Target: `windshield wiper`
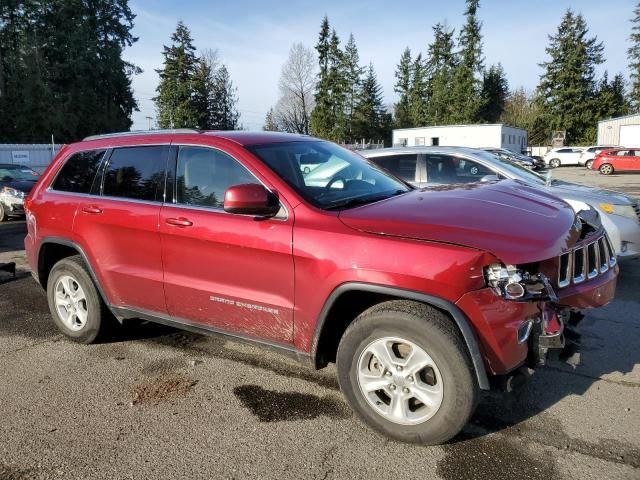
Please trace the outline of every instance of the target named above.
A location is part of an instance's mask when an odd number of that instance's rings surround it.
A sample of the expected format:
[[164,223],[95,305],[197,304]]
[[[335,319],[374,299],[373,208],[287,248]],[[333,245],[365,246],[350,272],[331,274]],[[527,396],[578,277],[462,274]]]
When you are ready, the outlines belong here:
[[397,190],[393,192],[385,194],[368,196],[355,197],[334,202],[325,208],[325,210],[345,209],[354,207],[383,200],[399,195],[408,191],[402,190]]

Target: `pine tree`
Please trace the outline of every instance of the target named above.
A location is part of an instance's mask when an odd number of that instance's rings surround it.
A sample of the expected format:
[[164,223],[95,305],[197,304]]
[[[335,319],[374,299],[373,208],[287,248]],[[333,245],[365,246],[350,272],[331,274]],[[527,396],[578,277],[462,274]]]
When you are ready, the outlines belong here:
[[396,82],[394,86],[394,90],[399,96],[399,100],[394,106],[394,126],[397,128],[405,128],[414,126],[411,120],[409,104],[409,97],[411,88],[412,72],[412,62],[410,49],[407,46],[401,56],[399,64],[397,66],[395,74]]
[[389,136],[390,130],[390,123],[383,101],[382,87],[379,85],[373,65],[369,63],[358,97],[356,106],[354,112],[354,140],[358,141],[363,140],[374,140],[385,139]]
[[191,78],[193,91],[192,94],[191,105],[197,120],[196,127],[200,129],[213,129],[213,96],[215,77],[215,68],[205,57],[200,57],[196,65],[195,69]]
[[497,123],[505,109],[505,104],[509,91],[507,78],[500,63],[496,65],[492,65],[484,75],[483,80],[481,94],[481,106],[478,115],[478,119],[483,122],[492,123]]
[[330,139],[336,141],[345,141],[348,134],[348,130],[347,117],[345,113],[345,109],[348,85],[345,69],[344,54],[340,47],[340,40],[334,28],[331,34],[329,45],[329,79],[331,106],[331,129],[329,135]]
[[631,21],[633,26],[629,39],[631,43],[631,47],[627,50],[628,56],[631,83],[631,87],[629,95],[634,111],[640,111],[640,2],[638,2],[633,12],[634,16]]
[[277,124],[275,120],[275,117],[273,108],[270,108],[267,112],[265,118],[265,122],[262,128],[264,132],[265,131],[279,131],[278,125]]
[[429,101],[428,81],[427,72],[427,67],[422,58],[422,54],[418,53],[413,63],[412,70],[411,84],[409,94],[409,115],[412,126],[426,126],[428,119],[427,105]]
[[353,140],[352,136],[353,132],[353,120],[354,112],[360,91],[362,80],[363,69],[359,64],[359,55],[353,34],[350,34],[349,40],[345,46],[343,58],[344,62],[345,92],[345,102],[346,132],[349,140]]
[[477,12],[479,5],[479,0],[466,0],[467,6],[465,13],[467,18],[465,26],[460,33],[458,42],[459,50],[458,55],[459,59],[453,76],[452,93],[454,105],[451,120],[456,123],[470,123],[476,121],[481,102],[480,97],[479,75],[483,72],[483,63],[481,25],[477,18]]
[[606,71],[598,85],[595,104],[598,106],[598,120],[626,115],[629,113],[630,107],[625,95],[625,81],[623,75],[620,73],[614,76],[613,80],[609,83],[608,74]]
[[193,78],[197,68],[199,60],[195,53],[196,49],[188,28],[180,21],[171,37],[172,46],[164,46],[163,54],[164,58],[162,69],[156,70],[160,78],[159,84],[156,90],[158,94],[154,99],[157,110],[157,123],[160,128],[197,128],[200,119],[194,105],[194,87]]
[[237,109],[238,98],[237,97],[237,90],[232,81],[226,65],[222,64],[217,70],[215,74],[212,95],[212,128],[218,130],[235,130],[240,128],[239,120],[240,115]]
[[433,27],[434,40],[428,47],[428,52],[426,64],[428,79],[428,91],[429,101],[427,107],[427,123],[433,125],[450,123],[451,113],[455,107],[453,103],[452,90],[453,75],[456,67],[456,57],[454,53],[454,30],[449,30],[444,24],[438,23]]
[[574,14],[571,10],[567,10],[563,17],[556,34],[549,37],[549,44],[546,51],[550,58],[540,65],[544,70],[538,89],[544,120],[548,129],[547,134],[550,136],[552,130],[565,130],[567,144],[595,142],[593,126],[596,122],[597,112],[594,108],[594,101],[596,94],[595,67],[603,62],[603,45],[594,37],[589,37],[588,27],[581,14]]
[[315,107],[312,112],[311,117],[311,131],[313,135],[323,138],[329,138],[332,127],[332,116],[331,93],[329,73],[330,65],[330,25],[327,17],[325,16],[322,21],[318,42],[315,48],[318,54],[319,69],[315,95]]

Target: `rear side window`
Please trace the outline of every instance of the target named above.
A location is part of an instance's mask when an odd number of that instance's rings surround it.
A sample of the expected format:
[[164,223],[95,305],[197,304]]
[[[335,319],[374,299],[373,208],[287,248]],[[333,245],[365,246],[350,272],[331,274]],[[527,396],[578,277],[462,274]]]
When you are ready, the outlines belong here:
[[88,194],[91,192],[93,183],[106,150],[93,150],[84,152],[77,153],[68,158],[58,174],[51,187],[53,190],[65,192]]
[[104,173],[103,188],[102,194],[106,196],[151,201],[163,201],[164,191],[165,174],[169,148],[168,146],[150,146],[148,147],[136,147],[118,148],[114,150],[110,157]]
[[373,162],[379,165],[397,177],[407,182],[415,182],[419,180],[417,173],[418,154],[408,154],[406,155],[402,155],[384,156],[372,158]]

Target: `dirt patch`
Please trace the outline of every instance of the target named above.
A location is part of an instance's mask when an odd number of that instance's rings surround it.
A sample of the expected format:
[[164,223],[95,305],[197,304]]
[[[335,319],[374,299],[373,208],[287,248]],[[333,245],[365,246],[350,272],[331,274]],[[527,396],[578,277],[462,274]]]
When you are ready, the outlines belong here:
[[271,391],[255,385],[245,385],[234,388],[234,393],[242,403],[248,409],[262,422],[296,421],[313,419],[322,416],[339,419],[349,418],[351,414],[349,409],[344,402],[335,399],[329,396],[320,397],[315,395],[292,392]]
[[0,479],[5,480],[29,480],[33,478],[33,469],[24,469],[10,466],[0,462]]
[[156,404],[163,401],[171,400],[177,398],[185,397],[193,387],[197,384],[198,381],[183,375],[173,375],[168,377],[159,378],[147,383],[135,386],[132,391],[132,401],[133,405],[142,403],[149,404]]
[[463,434],[456,437],[455,443],[448,444],[443,447],[446,454],[438,463],[436,473],[445,480],[465,480],[469,479],[480,480],[508,479],[525,478],[529,480],[546,480],[558,478],[553,461],[549,456],[545,462],[545,457],[534,456],[523,444],[516,444],[503,437],[491,437],[472,438]]

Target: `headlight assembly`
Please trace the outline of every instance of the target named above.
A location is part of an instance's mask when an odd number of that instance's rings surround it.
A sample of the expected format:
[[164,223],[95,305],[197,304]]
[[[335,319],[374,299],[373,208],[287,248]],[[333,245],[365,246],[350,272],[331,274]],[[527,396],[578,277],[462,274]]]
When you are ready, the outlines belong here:
[[630,218],[636,220],[638,219],[637,215],[634,209],[631,205],[621,205],[605,203],[601,203],[599,206],[605,213],[609,214],[622,216]]
[[22,199],[25,197],[25,193],[14,188],[6,186],[2,188],[2,193],[6,194],[7,195]]
[[485,268],[485,278],[488,285],[493,288],[496,294],[508,300],[523,301],[539,301],[546,300],[557,301],[557,297],[548,279],[542,274],[531,274],[513,265],[494,264]]

